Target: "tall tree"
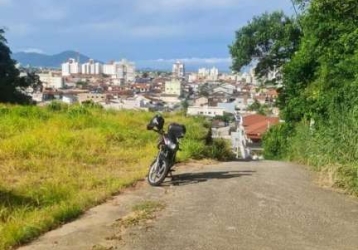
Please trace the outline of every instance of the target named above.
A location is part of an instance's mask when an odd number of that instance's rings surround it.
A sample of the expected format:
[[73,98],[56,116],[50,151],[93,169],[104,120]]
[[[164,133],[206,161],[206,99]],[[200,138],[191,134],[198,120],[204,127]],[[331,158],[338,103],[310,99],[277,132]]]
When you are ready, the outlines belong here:
[[297,51],[302,33],[295,19],[288,17],[282,12],[265,13],[260,16],[254,17],[253,20],[236,32],[236,39],[233,44],[229,46],[233,61],[232,69],[236,71],[240,71],[242,67],[249,65],[256,62],[255,73],[259,78],[263,79],[271,72],[276,71],[280,71],[282,66],[291,58],[295,51]]
[[29,87],[36,88],[40,83],[39,79],[35,74],[31,73],[27,73],[26,76],[20,77],[20,72],[15,66],[15,61],[11,59],[11,51],[7,45],[7,41],[4,35],[5,32],[4,29],[0,29],[0,102],[9,103],[27,104],[31,103],[31,99],[26,93],[26,89]]
[[356,0],[312,0],[310,1],[302,1],[309,3],[301,20],[304,35],[302,39],[300,48],[291,61],[285,66],[284,73],[284,88],[279,97],[279,106],[282,111],[283,118],[289,122],[297,122],[305,118],[309,119],[312,118],[317,121],[321,120],[325,123],[329,120],[331,115],[336,115],[352,108],[358,104],[357,96],[358,96],[358,24],[358,5]]

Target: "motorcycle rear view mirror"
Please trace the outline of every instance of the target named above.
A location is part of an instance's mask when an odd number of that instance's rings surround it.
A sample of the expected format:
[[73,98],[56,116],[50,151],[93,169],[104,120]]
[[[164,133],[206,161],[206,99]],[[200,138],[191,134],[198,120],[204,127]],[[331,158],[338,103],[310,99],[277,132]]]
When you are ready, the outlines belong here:
[[164,118],[160,115],[155,115],[147,125],[147,130],[153,130],[155,128],[158,130],[162,130],[164,125]]

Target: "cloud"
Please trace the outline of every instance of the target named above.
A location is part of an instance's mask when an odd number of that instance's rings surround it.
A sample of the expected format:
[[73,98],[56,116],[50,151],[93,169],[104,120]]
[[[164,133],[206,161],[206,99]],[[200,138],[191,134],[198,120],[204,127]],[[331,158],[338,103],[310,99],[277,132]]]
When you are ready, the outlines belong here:
[[165,63],[174,63],[178,61],[182,62],[186,64],[214,64],[231,63],[233,59],[229,58],[214,58],[216,57],[210,58],[199,58],[193,57],[191,58],[186,58],[168,59],[160,59],[152,60],[152,62]]
[[124,22],[120,20],[110,20],[112,21],[97,22],[74,26],[64,28],[62,31],[64,33],[69,33],[84,34],[82,33],[92,34],[96,36],[105,35],[107,36],[112,34],[118,37],[135,38],[154,38],[177,37],[183,35],[186,31],[184,26],[180,24],[136,24],[132,23]]
[[42,50],[37,48],[28,48],[26,49],[21,49],[19,50],[20,52],[31,53],[45,54],[46,53]]
[[160,25],[156,25],[154,24],[152,25],[135,26],[129,31],[130,35],[134,37],[155,38],[172,37],[176,37],[184,34],[185,33],[185,29],[183,26],[174,24]]
[[213,9],[222,8],[229,8],[234,7],[239,5],[242,1],[232,0],[205,0],[201,1],[185,0],[153,0],[149,1],[145,0],[137,0],[135,6],[136,8],[144,12],[153,12],[172,11],[180,11],[184,9],[197,10]]
[[230,64],[230,58],[221,58],[229,55],[227,47],[235,37],[235,30],[248,22],[253,16],[265,11],[291,6],[289,0],[275,0],[271,1],[255,0],[204,0],[200,1],[188,0],[70,0],[0,0],[0,26],[9,27],[6,32],[10,45],[16,48],[42,48],[49,53],[55,53],[63,49],[74,48],[101,57],[112,57],[115,50],[137,59],[176,58],[164,60],[173,62],[178,58],[188,64],[201,62],[211,65],[222,62]]
[[144,60],[136,60],[136,63],[139,68],[152,67],[150,68],[164,69],[169,70],[175,62],[179,61],[185,64],[187,70],[191,71],[196,70],[203,67],[210,68],[215,67],[221,70],[225,71],[230,70],[230,65],[231,67],[232,62],[231,58],[224,58],[226,57],[221,58],[217,57],[202,58],[198,58],[192,57],[194,58],[178,58],[166,59]]

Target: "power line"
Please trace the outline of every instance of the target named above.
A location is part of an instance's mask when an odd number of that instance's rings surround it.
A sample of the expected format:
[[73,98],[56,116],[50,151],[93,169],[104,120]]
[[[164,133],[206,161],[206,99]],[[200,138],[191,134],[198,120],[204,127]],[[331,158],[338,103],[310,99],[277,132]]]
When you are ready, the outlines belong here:
[[295,4],[293,0],[290,0],[291,2],[296,15],[297,18],[298,16],[298,12],[296,8]]
[[298,25],[301,31],[303,32],[302,26],[300,22],[300,20],[298,16],[298,12],[294,2],[294,0],[290,0],[292,4],[293,8],[295,12]]

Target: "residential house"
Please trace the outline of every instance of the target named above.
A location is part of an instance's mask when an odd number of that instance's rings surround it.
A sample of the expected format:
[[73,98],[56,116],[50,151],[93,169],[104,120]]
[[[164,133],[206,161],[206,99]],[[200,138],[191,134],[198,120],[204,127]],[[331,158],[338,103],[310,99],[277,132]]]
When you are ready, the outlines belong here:
[[248,138],[253,142],[259,142],[262,140],[262,136],[267,132],[270,127],[274,125],[279,123],[279,118],[277,117],[269,117],[261,115],[255,114],[252,115],[244,116],[242,121],[242,125],[245,133],[247,137]]
[[62,96],[62,102],[66,103],[67,104],[72,104],[76,103],[78,99],[77,96],[78,95],[70,94],[66,94]]
[[131,86],[132,91],[133,90],[137,93],[148,93],[151,89],[151,88],[150,84],[146,83],[136,83]]
[[221,93],[221,92],[226,94],[229,95],[233,94],[236,89],[237,88],[232,85],[228,84],[224,84],[214,88],[213,91],[213,93],[217,93],[217,92]]
[[208,105],[208,98],[203,96],[202,97],[196,98],[194,101],[194,106],[201,106]]
[[224,108],[208,106],[189,106],[187,112],[188,115],[195,115],[193,116],[200,115],[209,117],[222,116],[224,115],[225,110]]
[[244,112],[248,110],[246,109],[254,103],[254,99],[247,95],[242,95],[244,96],[236,97],[236,98],[234,102],[236,105],[236,110],[239,112]]
[[222,108],[223,108],[226,113],[229,113],[236,114],[236,104],[232,102],[233,103],[219,103],[218,102],[217,107]]
[[175,106],[177,104],[181,103],[181,101],[178,97],[177,95],[171,95],[165,94],[161,94],[160,96],[160,100],[164,102],[165,104],[166,102],[168,106],[171,107]]
[[96,93],[82,93],[78,94],[78,102],[81,103],[88,101],[92,101],[96,103],[100,102],[104,102],[106,99],[106,94]]
[[123,109],[138,110],[143,110],[148,111],[147,104],[148,101],[145,97],[141,96],[133,96],[135,97],[121,98],[112,98],[112,99],[100,102],[101,105],[106,109],[112,109],[119,110]]

